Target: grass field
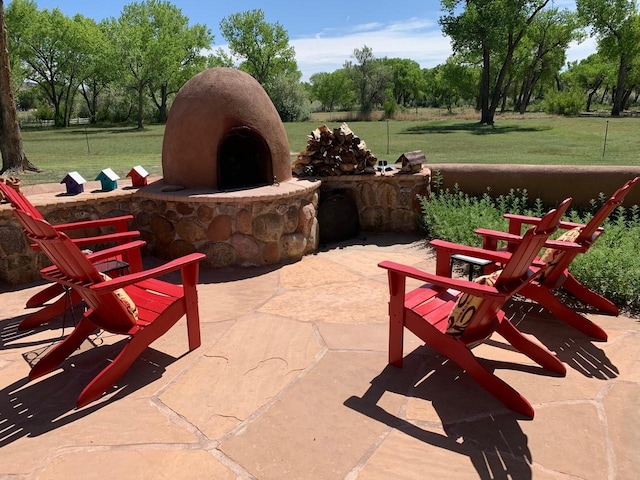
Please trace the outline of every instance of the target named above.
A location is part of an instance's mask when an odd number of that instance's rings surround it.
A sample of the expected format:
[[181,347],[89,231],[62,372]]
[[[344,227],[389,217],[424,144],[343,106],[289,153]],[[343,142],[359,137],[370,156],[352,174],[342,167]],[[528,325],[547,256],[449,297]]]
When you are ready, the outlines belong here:
[[[452,115],[435,110],[429,116],[420,111],[419,119],[362,122],[348,121],[350,128],[363,139],[378,158],[394,161],[405,151],[422,150],[430,163],[456,163],[632,165],[640,165],[640,118],[619,118],[583,117],[569,118],[530,114],[524,116],[509,114],[497,117],[495,127],[479,126],[474,112]],[[41,183],[58,183],[68,171],[76,170],[87,180],[92,180],[103,168],[112,167],[123,179],[131,167],[140,164],[152,174],[161,174],[161,154],[164,125],[149,125],[142,132],[130,127],[104,127],[80,126],[63,129],[25,129],[22,133],[25,150],[29,160],[44,171],[38,174],[28,173],[21,176],[25,185]],[[347,113],[317,114],[315,121],[285,124],[292,153],[305,149],[307,134],[322,123],[334,128],[350,118]],[[605,132],[607,136],[606,150],[603,157]],[[411,119],[411,112],[403,116]]]

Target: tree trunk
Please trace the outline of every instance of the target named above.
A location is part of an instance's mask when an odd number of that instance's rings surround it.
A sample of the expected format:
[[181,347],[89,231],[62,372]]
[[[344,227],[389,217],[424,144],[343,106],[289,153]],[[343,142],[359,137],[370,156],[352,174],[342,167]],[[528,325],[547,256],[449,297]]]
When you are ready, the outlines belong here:
[[624,108],[624,86],[626,79],[628,69],[626,59],[623,54],[620,59],[617,82],[616,88],[613,100],[613,105],[611,113],[611,116],[616,117],[620,116]]
[[7,35],[5,22],[3,1],[0,0],[0,153],[2,157],[2,167],[0,174],[10,171],[20,173],[26,170],[39,172],[40,170],[29,162],[24,151],[17,115],[11,81],[11,74],[9,60]]
[[137,127],[139,130],[143,129],[143,115],[144,99],[143,95],[144,91],[144,84],[140,84],[137,89],[138,98],[137,99]]
[[490,51],[487,46],[483,46],[483,62],[480,94],[481,124],[493,124],[493,115],[490,115],[489,108],[490,80]]
[[161,86],[161,103],[159,109],[159,123],[166,123],[167,119],[167,99],[169,94],[168,91],[168,86],[165,82]]

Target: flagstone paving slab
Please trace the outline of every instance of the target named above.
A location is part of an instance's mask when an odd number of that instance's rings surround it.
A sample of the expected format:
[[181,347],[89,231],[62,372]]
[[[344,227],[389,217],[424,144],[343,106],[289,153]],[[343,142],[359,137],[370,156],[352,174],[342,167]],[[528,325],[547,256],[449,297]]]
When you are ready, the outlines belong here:
[[[124,451],[102,451],[71,453],[59,456],[51,461],[51,466],[44,471],[41,480],[67,480],[71,478],[80,478],[84,480],[102,480],[106,478],[119,478],[123,479],[144,478],[180,480],[203,479],[230,480],[237,478],[234,472],[219,462],[207,452],[200,450],[164,450],[158,451],[133,449]],[[78,477],[78,472],[82,472],[82,476]]]

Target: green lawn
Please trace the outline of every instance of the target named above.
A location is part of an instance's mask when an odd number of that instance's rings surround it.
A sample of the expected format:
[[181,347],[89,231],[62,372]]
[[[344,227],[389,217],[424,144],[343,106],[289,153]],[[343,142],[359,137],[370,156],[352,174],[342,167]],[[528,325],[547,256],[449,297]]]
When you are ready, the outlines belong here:
[[[350,128],[363,139],[378,158],[394,161],[404,152],[422,149],[431,163],[503,163],[621,165],[636,165],[640,163],[640,118],[615,119],[584,117],[570,118],[529,115],[523,116],[508,114],[498,117],[494,127],[480,126],[469,116],[443,116],[421,119],[362,122],[348,121]],[[43,170],[40,174],[27,173],[22,176],[24,184],[59,182],[67,172],[77,170],[86,180],[92,180],[103,168],[112,167],[123,179],[131,167],[140,164],[152,174],[161,174],[161,155],[164,126],[152,125],[140,131],[130,127],[107,127],[77,126],[64,129],[25,129],[22,133],[25,150],[30,161]],[[340,114],[320,114],[317,121],[285,124],[291,150],[297,152],[305,148],[307,134],[323,122],[333,128],[341,125]],[[605,156],[603,157],[604,138],[608,124],[608,137]]]

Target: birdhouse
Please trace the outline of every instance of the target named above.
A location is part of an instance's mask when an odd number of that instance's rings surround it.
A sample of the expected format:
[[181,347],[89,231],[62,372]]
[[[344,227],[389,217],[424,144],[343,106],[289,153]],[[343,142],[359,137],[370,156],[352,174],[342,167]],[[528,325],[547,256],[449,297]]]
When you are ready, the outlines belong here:
[[419,150],[415,151],[403,153],[396,162],[396,164],[401,164],[400,173],[418,173],[421,171],[423,163],[426,163],[426,158],[423,152]]
[[62,180],[60,183],[64,183],[66,186],[66,194],[73,195],[81,193],[84,191],[84,184],[86,181],[77,171],[73,171],[68,173]]
[[109,191],[117,189],[118,185],[117,186],[117,181],[120,177],[110,168],[106,168],[101,171],[98,175],[95,180],[100,180],[102,188],[102,191]]
[[147,178],[149,174],[142,166],[139,165],[132,168],[127,175],[127,177],[131,177],[132,181],[132,187],[141,187],[147,185]]

